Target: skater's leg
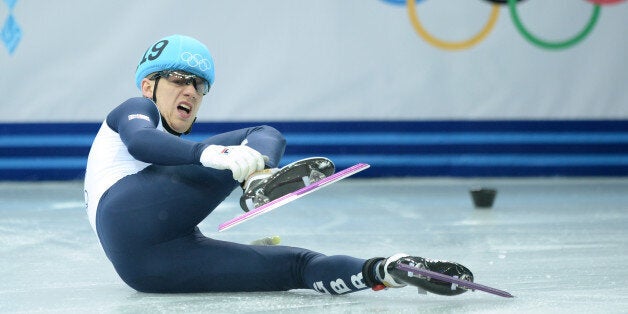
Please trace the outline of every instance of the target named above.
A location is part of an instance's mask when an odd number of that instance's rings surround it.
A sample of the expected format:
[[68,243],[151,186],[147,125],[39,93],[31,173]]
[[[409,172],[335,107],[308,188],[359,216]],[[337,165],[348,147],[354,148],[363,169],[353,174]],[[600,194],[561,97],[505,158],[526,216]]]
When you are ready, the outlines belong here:
[[114,257],[117,261],[116,269],[125,282],[138,291],[171,293],[184,292],[268,291],[280,291],[294,289],[311,289],[332,294],[341,294],[369,288],[363,282],[361,273],[364,260],[345,256],[327,256],[304,249],[282,246],[254,246],[209,239],[196,230],[193,234],[168,242],[135,249],[132,255],[126,254]]

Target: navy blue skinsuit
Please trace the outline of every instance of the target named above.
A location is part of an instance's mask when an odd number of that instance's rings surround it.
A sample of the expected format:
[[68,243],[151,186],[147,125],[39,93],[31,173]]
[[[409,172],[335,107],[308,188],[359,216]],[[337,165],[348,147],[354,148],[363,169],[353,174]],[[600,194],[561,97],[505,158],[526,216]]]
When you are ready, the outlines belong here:
[[124,176],[106,190],[98,202],[96,214],[96,230],[104,251],[125,283],[137,291],[170,293],[193,292],[254,291],[276,291],[306,288],[332,294],[348,293],[368,288],[362,279],[362,267],[366,260],[345,256],[328,256],[305,249],[285,246],[254,246],[216,240],[204,236],[197,227],[239,184],[228,170],[219,170],[203,167],[199,161],[202,149],[210,144],[225,145],[239,145],[247,138],[249,146],[271,158],[266,166],[277,167],[285,148],[285,139],[277,130],[268,126],[253,127],[215,135],[199,143],[191,142],[165,132],[159,128],[160,115],[154,103],[146,98],[132,98],[120,105],[109,114],[103,126],[118,134],[133,158],[150,164],[138,172]]

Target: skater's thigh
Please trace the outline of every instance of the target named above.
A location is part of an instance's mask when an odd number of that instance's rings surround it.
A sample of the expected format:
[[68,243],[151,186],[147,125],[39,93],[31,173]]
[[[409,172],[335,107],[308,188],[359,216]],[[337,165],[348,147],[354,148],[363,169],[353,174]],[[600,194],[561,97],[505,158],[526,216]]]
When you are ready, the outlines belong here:
[[115,184],[104,194],[99,203],[97,217],[97,228],[103,244],[115,246],[115,249],[127,248],[131,249],[136,245],[155,244],[188,234],[228,196],[237,185],[230,172],[205,168],[201,166],[158,166],[152,165],[136,174],[125,177]]

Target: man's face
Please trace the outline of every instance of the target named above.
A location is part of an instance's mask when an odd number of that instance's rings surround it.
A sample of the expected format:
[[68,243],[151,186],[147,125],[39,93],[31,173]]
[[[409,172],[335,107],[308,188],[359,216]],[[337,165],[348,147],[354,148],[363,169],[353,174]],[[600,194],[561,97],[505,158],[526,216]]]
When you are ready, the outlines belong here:
[[[172,130],[181,133],[186,132],[192,125],[200,107],[203,95],[197,91],[195,84],[183,84],[174,77],[169,79],[164,78],[160,78],[157,87],[156,97],[158,109]],[[143,90],[144,96],[152,99],[152,92],[155,82],[154,80],[149,80],[150,88],[148,92]]]

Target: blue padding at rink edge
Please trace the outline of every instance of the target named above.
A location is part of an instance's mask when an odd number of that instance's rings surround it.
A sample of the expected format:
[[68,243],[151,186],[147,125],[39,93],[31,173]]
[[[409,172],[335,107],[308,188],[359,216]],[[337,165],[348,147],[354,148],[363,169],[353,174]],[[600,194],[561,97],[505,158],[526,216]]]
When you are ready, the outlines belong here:
[[[333,159],[339,170],[360,162],[370,163],[372,167],[356,176],[361,177],[435,176],[478,177],[566,176],[628,176],[628,120],[500,120],[495,121],[357,121],[241,122],[197,123],[187,139],[198,140],[214,134],[239,128],[267,124],[279,129],[286,136],[288,143],[283,164],[308,156],[325,156]],[[101,123],[0,123],[0,180],[69,180],[82,178],[90,145]]]

